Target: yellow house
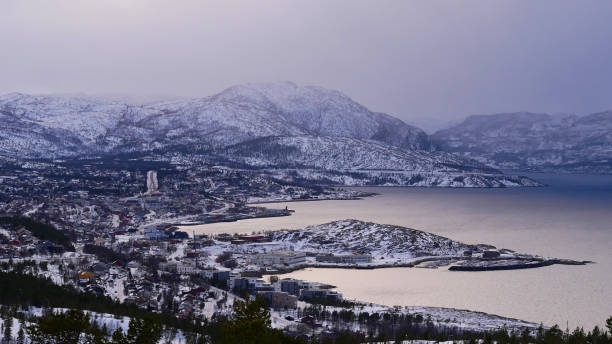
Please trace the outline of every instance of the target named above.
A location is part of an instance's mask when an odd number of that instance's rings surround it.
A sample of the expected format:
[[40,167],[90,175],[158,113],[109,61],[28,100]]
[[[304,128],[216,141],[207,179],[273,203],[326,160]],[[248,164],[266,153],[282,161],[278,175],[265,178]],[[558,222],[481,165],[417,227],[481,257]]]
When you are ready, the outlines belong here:
[[88,271],[83,271],[85,272],[79,272],[77,276],[79,280],[90,280],[94,278],[94,274]]

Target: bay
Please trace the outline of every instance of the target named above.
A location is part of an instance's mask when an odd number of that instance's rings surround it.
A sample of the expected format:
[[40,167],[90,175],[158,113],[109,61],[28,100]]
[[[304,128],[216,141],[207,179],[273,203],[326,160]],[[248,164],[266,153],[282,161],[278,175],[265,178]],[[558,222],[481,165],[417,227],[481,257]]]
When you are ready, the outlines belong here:
[[333,284],[347,298],[388,305],[411,305],[449,307],[481,311],[550,325],[557,324],[563,327],[603,325],[606,318],[612,315],[612,176],[600,175],[560,175],[534,174],[530,176],[549,185],[541,188],[477,189],[423,188],[363,188],[380,195],[362,200],[305,202],[283,202],[266,205],[270,207],[288,207],[296,212],[291,216],[187,227],[186,230],[207,233],[247,233],[286,228],[301,228],[340,219],[354,219],[399,225],[435,233],[468,243],[485,243],[522,252],[580,260],[593,260],[594,264],[583,266],[555,266],[524,270],[479,272],[457,272],[444,269],[399,268],[370,270],[332,269],[309,269],[293,272],[288,276]]

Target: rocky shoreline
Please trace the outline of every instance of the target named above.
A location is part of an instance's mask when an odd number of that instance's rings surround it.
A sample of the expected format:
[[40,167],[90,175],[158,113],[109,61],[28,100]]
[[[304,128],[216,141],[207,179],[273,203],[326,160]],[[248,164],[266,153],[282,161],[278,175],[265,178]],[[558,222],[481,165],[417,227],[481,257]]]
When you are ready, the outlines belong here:
[[[309,268],[326,269],[343,269],[366,270],[370,270],[390,268],[416,268],[420,263],[453,259],[461,259],[465,257],[443,257],[441,258],[430,258],[403,263],[366,265],[350,264],[310,264],[299,266],[273,270],[262,270],[257,273],[249,272],[255,277],[260,277],[268,275],[286,274],[297,271]],[[535,268],[556,265],[585,265],[595,263],[591,261],[580,261],[565,259],[534,259],[519,263],[500,265],[482,265],[478,266],[464,265],[452,265],[448,267],[448,271],[465,271],[469,272],[484,271],[513,270]],[[488,260],[488,263],[494,263],[498,261],[503,261],[503,259]],[[486,262],[481,260],[474,260],[477,262]],[[438,266],[432,267],[437,268]]]

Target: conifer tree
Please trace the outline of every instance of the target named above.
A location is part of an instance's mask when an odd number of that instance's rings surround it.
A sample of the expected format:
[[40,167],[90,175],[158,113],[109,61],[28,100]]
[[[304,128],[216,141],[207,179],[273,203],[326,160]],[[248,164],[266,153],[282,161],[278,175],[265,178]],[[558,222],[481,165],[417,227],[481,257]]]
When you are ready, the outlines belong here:
[[222,330],[223,336],[221,343],[239,343],[244,344],[267,343],[268,330],[271,324],[270,313],[259,300],[251,301],[247,300],[243,302],[236,300],[234,303],[234,313],[232,319],[226,323]]
[[23,324],[19,329],[19,330],[17,334],[17,344],[25,344],[25,334]]
[[13,320],[11,316],[7,315],[4,319],[4,326],[3,341],[9,343],[12,339],[12,324]]
[[153,344],[158,343],[162,336],[163,328],[160,320],[158,317],[151,315],[147,315],[143,319],[131,318],[128,330],[126,334],[124,334],[120,327],[112,335],[113,344]]
[[106,344],[104,336],[100,330],[92,325],[89,316],[80,310],[69,310],[64,313],[54,314],[41,318],[37,323],[33,324],[26,329],[31,343],[44,344]]

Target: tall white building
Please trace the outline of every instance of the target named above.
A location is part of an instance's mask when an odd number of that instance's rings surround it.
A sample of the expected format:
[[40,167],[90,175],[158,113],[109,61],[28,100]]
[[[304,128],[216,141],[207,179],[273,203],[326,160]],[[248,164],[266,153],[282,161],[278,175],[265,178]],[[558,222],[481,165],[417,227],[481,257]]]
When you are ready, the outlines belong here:
[[147,172],[147,190],[146,194],[149,195],[157,193],[159,188],[157,176],[157,172],[152,170]]

